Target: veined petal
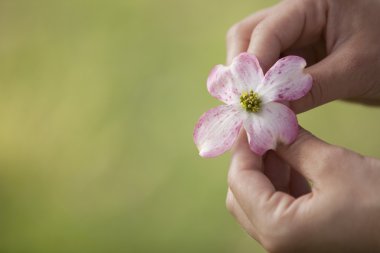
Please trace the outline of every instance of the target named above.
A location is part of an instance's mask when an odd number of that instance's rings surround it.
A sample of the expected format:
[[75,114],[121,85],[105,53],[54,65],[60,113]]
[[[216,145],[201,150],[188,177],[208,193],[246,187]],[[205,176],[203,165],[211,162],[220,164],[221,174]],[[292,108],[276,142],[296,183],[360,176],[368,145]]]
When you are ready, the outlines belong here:
[[244,122],[244,127],[246,130],[251,150],[257,154],[262,155],[268,150],[276,148],[278,142],[285,144],[289,144],[295,140],[298,132],[298,123],[295,114],[286,106],[282,104],[274,102],[265,104],[260,113],[250,113],[248,118]]
[[208,111],[201,116],[195,127],[193,137],[195,143],[198,148],[200,156],[205,157],[214,157],[220,155],[231,148],[237,137],[243,122],[244,112],[235,106],[231,105],[222,105]]
[[232,71],[237,80],[237,83],[240,84],[239,90],[243,92],[247,92],[251,90],[256,91],[258,85],[262,83],[264,78],[264,75],[257,58],[255,56],[248,53],[242,53],[234,58],[232,65],[231,64]]
[[291,101],[296,100],[302,97],[311,89],[312,85],[312,77],[308,74],[304,73],[304,69],[306,65],[306,61],[302,58],[297,56],[288,56],[281,59],[275,63],[272,67],[266,74],[264,78],[264,82],[258,88],[258,92],[262,97],[264,102],[277,101]]
[[263,72],[256,57],[247,53],[243,53],[234,58],[234,59],[230,66],[218,65],[214,67],[209,76],[207,82],[207,87],[210,94],[216,98],[227,104],[239,103],[240,96],[244,92],[248,92],[251,90],[255,91],[258,85],[263,82],[264,77]]
[[235,82],[235,78],[234,78],[230,68],[222,65],[216,65],[209,74],[207,82],[207,87],[209,92],[212,96],[225,103],[229,105],[234,104],[239,102],[240,94],[239,90]]

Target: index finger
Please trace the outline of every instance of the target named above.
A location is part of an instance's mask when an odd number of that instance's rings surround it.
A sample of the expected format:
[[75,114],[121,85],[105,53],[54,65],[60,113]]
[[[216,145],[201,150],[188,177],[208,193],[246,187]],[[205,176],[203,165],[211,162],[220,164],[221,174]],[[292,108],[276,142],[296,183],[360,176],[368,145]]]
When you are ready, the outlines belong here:
[[289,206],[289,203],[295,199],[287,194],[281,192],[277,192],[273,185],[263,172],[263,168],[262,157],[251,152],[247,140],[246,133],[243,131],[239,139],[233,155],[228,176],[228,183],[230,188],[239,204],[250,219],[253,224],[257,224],[264,216],[268,214],[271,208],[285,206]]
[[248,48],[252,32],[257,24],[261,21],[267,16],[271,9],[272,8],[268,8],[260,11],[249,16],[234,25],[228,30],[227,35],[226,41],[227,45],[227,64],[231,63],[233,58],[239,54],[246,51]]
[[295,0],[281,2],[272,13],[260,22],[255,28],[251,36],[248,52],[256,55],[265,71],[276,62],[282,52],[291,47],[300,46],[304,46],[314,42],[318,39],[323,32],[326,22],[326,8],[324,1],[306,0],[299,1]]

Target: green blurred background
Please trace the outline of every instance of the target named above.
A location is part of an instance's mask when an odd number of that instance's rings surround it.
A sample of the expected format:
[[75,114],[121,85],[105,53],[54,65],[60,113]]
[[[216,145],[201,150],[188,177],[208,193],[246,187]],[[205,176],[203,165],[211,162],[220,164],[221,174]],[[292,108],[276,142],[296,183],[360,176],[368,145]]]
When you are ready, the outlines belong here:
[[[56,252],[214,252],[227,253],[264,252],[261,248],[242,231],[225,209],[226,177],[228,166],[228,155],[215,159],[207,160],[199,158],[192,139],[193,126],[204,111],[219,103],[206,92],[205,81],[212,66],[225,60],[225,32],[232,24],[251,13],[277,1],[177,0],[68,0],[64,1],[42,0],[1,0],[0,6],[0,252]],[[380,157],[379,136],[380,110],[337,102],[306,113],[299,117],[302,125],[327,141],[348,147],[364,154]]]

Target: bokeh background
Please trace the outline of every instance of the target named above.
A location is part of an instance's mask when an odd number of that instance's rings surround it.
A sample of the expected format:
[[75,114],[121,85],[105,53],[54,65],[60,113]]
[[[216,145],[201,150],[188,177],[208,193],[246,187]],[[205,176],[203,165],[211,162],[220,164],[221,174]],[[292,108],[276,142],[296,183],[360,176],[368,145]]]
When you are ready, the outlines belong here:
[[[123,252],[211,252],[228,253],[265,252],[242,231],[225,209],[226,178],[229,155],[209,160],[199,158],[192,139],[193,126],[204,111],[219,103],[206,92],[205,81],[212,66],[225,61],[225,32],[232,24],[253,12],[276,2],[264,0],[194,0],[190,1],[180,0],[1,0],[0,5],[0,253]],[[367,155],[380,157],[379,139],[380,109],[336,102],[300,115],[300,121],[303,126],[327,141],[350,148]]]

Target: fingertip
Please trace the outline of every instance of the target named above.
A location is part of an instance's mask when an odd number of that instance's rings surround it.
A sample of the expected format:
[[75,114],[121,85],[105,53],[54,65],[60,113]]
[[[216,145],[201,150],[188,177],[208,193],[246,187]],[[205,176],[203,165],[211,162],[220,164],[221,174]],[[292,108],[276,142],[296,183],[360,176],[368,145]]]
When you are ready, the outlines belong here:
[[289,144],[279,143],[277,149],[278,152],[285,152],[289,150],[290,148],[295,149],[296,149],[295,145],[296,146],[302,143],[302,145],[305,141],[306,143],[310,140],[308,139],[317,139],[317,138],[313,136],[310,132],[303,128],[302,126],[298,125],[298,131],[297,135],[295,139],[292,143]]
[[312,76],[314,75],[309,74],[311,79],[310,84],[311,82],[311,87],[307,93],[302,97],[299,99],[294,101],[290,101],[289,107],[297,114],[299,114],[307,111],[329,102],[329,100],[326,100],[325,97],[324,93],[327,93],[321,89],[323,89],[319,83],[314,80],[316,79]]
[[227,56],[226,61],[229,66],[232,62],[233,58],[240,54],[240,53],[245,51],[248,47],[249,43],[249,36],[248,39],[246,33],[249,33],[248,26],[243,23],[237,23],[230,28],[227,33],[226,43],[227,47]]
[[227,52],[226,63],[227,65],[231,65],[233,61],[234,57],[237,57],[235,56],[239,55],[239,53],[243,52],[243,50],[235,49],[236,48],[232,49],[228,49],[227,47]]
[[228,31],[226,37],[227,51],[227,55],[226,60],[227,64],[231,64],[234,57],[235,57],[241,53],[247,51],[250,42],[251,32],[255,29],[256,25],[262,21],[271,11],[273,7],[264,9],[253,14],[247,17],[238,23],[232,26]]
[[279,59],[281,51],[281,46],[279,43],[280,38],[273,32],[275,31],[270,31],[268,25],[267,26],[268,21],[264,19],[264,21],[258,24],[252,32],[250,42],[248,47],[247,52],[256,56],[257,57],[265,74],[273,64]]
[[261,67],[262,68],[264,73],[266,73],[275,62],[279,59],[280,55],[280,53],[268,52],[268,49],[263,48],[262,49],[260,45],[250,46],[247,52],[257,57]]
[[258,155],[253,152],[252,151],[249,145],[248,138],[246,131],[242,128],[232,150],[233,155],[232,156],[232,161],[240,161],[238,160],[244,161],[245,164],[249,164],[252,168],[252,166],[256,167],[261,166],[262,157]]
[[306,12],[304,5],[300,11],[298,4],[290,4],[286,1],[283,1],[275,7],[274,11],[256,26],[251,35],[250,43],[247,51],[257,56],[263,69],[266,71],[279,59],[282,52],[289,48],[295,43],[297,42],[302,34],[305,25],[305,21],[304,23]]
[[238,137],[232,149],[233,153],[236,153],[238,151],[245,151],[249,146],[246,132],[244,128],[242,128],[239,133]]
[[326,143],[313,135],[308,131],[299,126],[299,130],[296,139],[291,143],[287,145],[283,144],[278,145],[276,152],[280,157],[294,169],[307,178],[311,179],[313,181],[317,181],[321,171],[327,168],[324,165],[324,160],[325,154],[329,152],[333,146]]
[[289,104],[289,108],[296,114],[300,114],[309,110],[313,108],[309,105],[311,103],[308,103],[308,95],[306,95],[306,96],[300,99],[295,101],[291,101]]

